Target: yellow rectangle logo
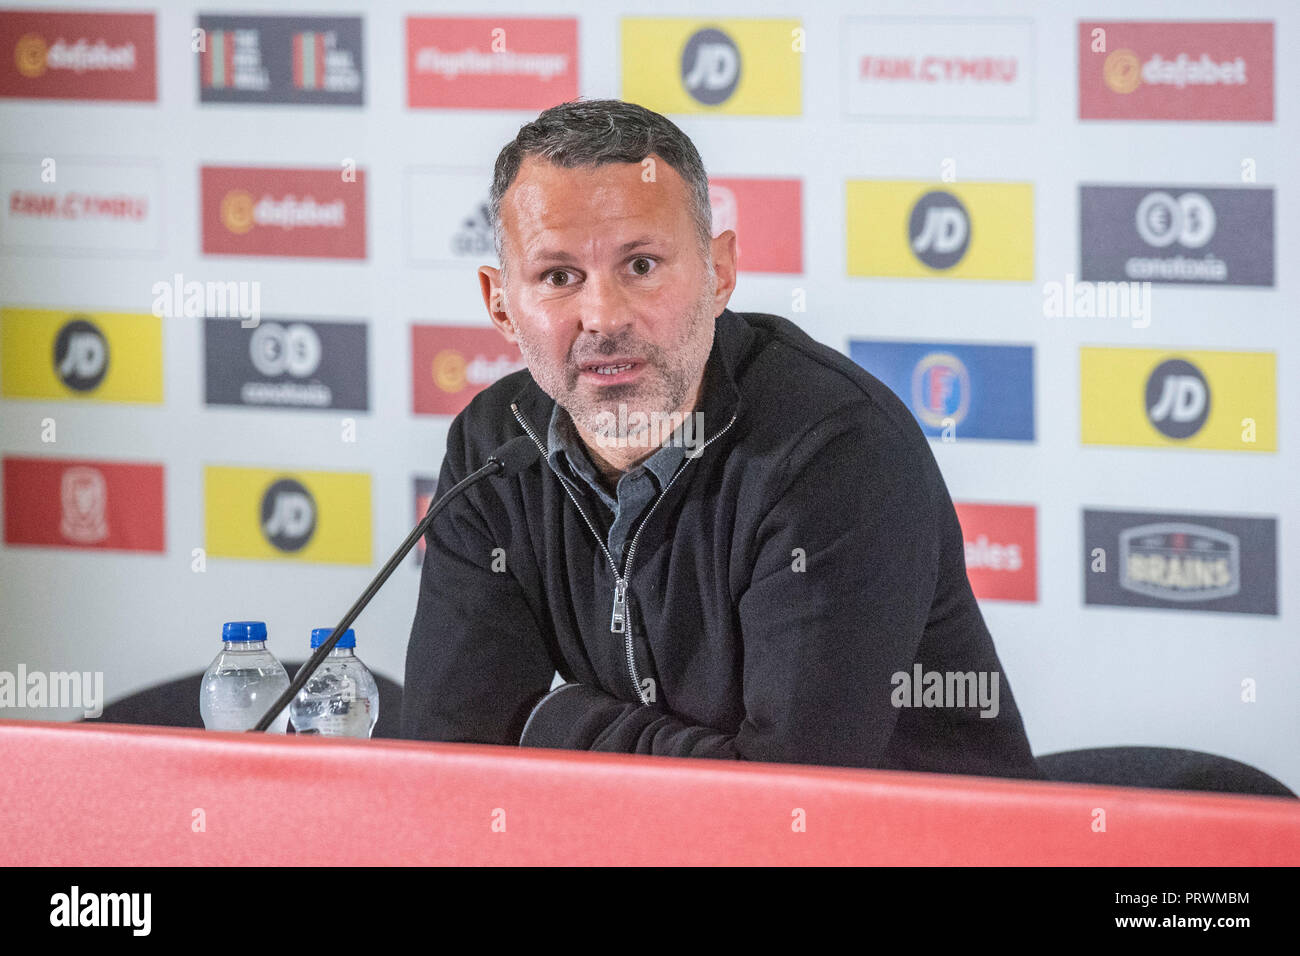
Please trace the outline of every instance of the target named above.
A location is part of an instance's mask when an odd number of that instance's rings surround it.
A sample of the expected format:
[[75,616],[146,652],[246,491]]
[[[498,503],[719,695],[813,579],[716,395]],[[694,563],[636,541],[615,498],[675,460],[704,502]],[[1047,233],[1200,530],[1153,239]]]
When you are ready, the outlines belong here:
[[336,564],[367,565],[371,564],[371,475],[351,472],[301,471],[213,465],[204,467],[205,544],[209,557],[285,560]]
[[848,180],[846,184],[846,258],[848,275],[920,278],[987,279],[1030,281],[1034,275],[1034,207],[1032,183],[1021,183]]
[[1194,448],[1235,451],[1276,452],[1277,446],[1276,357],[1274,353],[1082,347],[1080,354],[1081,407],[1081,440],[1083,444]]
[[59,310],[0,307],[0,394],[7,398],[155,404],[163,403],[162,320],[151,314],[97,312],[84,313]]
[[622,99],[662,113],[715,113],[745,115],[801,115],[802,107],[803,29],[798,19],[748,19],[632,18],[621,20],[622,66]]

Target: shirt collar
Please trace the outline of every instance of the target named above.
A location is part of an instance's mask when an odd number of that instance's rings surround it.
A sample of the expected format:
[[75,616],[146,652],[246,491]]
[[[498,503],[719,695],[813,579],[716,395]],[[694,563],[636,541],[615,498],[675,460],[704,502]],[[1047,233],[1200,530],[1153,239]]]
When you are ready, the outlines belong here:
[[[548,424],[547,439],[548,459],[553,467],[560,468],[562,462],[569,466],[570,472],[581,477],[603,497],[609,497],[602,482],[601,477],[573,423],[570,414],[555,402]],[[686,452],[683,432],[692,426],[685,422],[650,457],[620,477],[619,483],[645,469],[652,474],[660,491],[664,488],[684,459]],[[699,433],[687,431],[685,438]]]

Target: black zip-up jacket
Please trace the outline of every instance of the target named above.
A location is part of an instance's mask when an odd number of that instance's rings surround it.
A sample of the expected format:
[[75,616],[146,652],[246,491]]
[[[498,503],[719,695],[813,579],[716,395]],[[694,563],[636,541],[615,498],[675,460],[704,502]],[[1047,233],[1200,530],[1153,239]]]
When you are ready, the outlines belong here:
[[[439,488],[450,488],[508,440],[527,433],[544,451],[539,460],[514,478],[484,480],[446,509],[427,533],[418,604],[407,652],[402,735],[423,739],[1039,778],[1015,701],[968,581],[959,522],[927,440],[902,402],[873,376],[781,317],[724,310],[718,318],[701,397],[705,445],[685,461],[642,518],[621,568],[614,567],[591,489],[556,474],[545,460],[544,441],[553,403],[525,369],[505,377],[476,396],[450,426]],[[997,706],[923,706],[919,690],[905,692],[900,679],[930,672],[996,674]],[[567,683],[547,693],[556,670]]]

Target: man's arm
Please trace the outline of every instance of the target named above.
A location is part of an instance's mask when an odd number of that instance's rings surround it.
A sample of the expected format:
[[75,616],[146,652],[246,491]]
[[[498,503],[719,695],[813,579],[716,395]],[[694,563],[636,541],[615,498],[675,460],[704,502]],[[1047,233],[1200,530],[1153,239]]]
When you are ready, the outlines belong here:
[[[532,705],[548,690],[555,671],[543,634],[517,580],[509,570],[493,571],[494,549],[508,547],[509,541],[495,541],[476,504],[482,495],[496,493],[482,483],[453,502],[433,522],[427,534],[418,602],[407,650],[402,706],[401,735],[406,738],[515,745]],[[451,426],[438,487],[444,492],[482,462],[467,463],[461,416]]]
[[727,735],[706,727],[690,725],[660,707],[626,702],[586,684],[566,683],[552,690],[535,706],[526,723],[520,741],[521,746],[732,759],[743,757],[735,748],[736,735]]
[[521,744],[593,750],[869,767],[881,765],[899,713],[891,703],[893,673],[910,670],[927,621],[936,580],[939,547],[936,510],[948,500],[932,485],[938,469],[884,418],[859,403],[818,424],[802,437],[763,497],[773,505],[754,536],[752,581],[738,603],[744,650],[743,690],[746,718],[733,736],[687,723],[664,708],[627,703],[586,685],[566,685],[548,694],[531,715]]

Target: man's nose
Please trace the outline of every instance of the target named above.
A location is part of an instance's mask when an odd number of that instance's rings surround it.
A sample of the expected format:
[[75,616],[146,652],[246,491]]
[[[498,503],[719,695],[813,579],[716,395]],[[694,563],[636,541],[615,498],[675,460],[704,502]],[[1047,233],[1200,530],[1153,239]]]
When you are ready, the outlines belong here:
[[583,330],[608,336],[615,335],[632,322],[632,314],[626,294],[617,278],[601,275],[589,276],[579,300]]

